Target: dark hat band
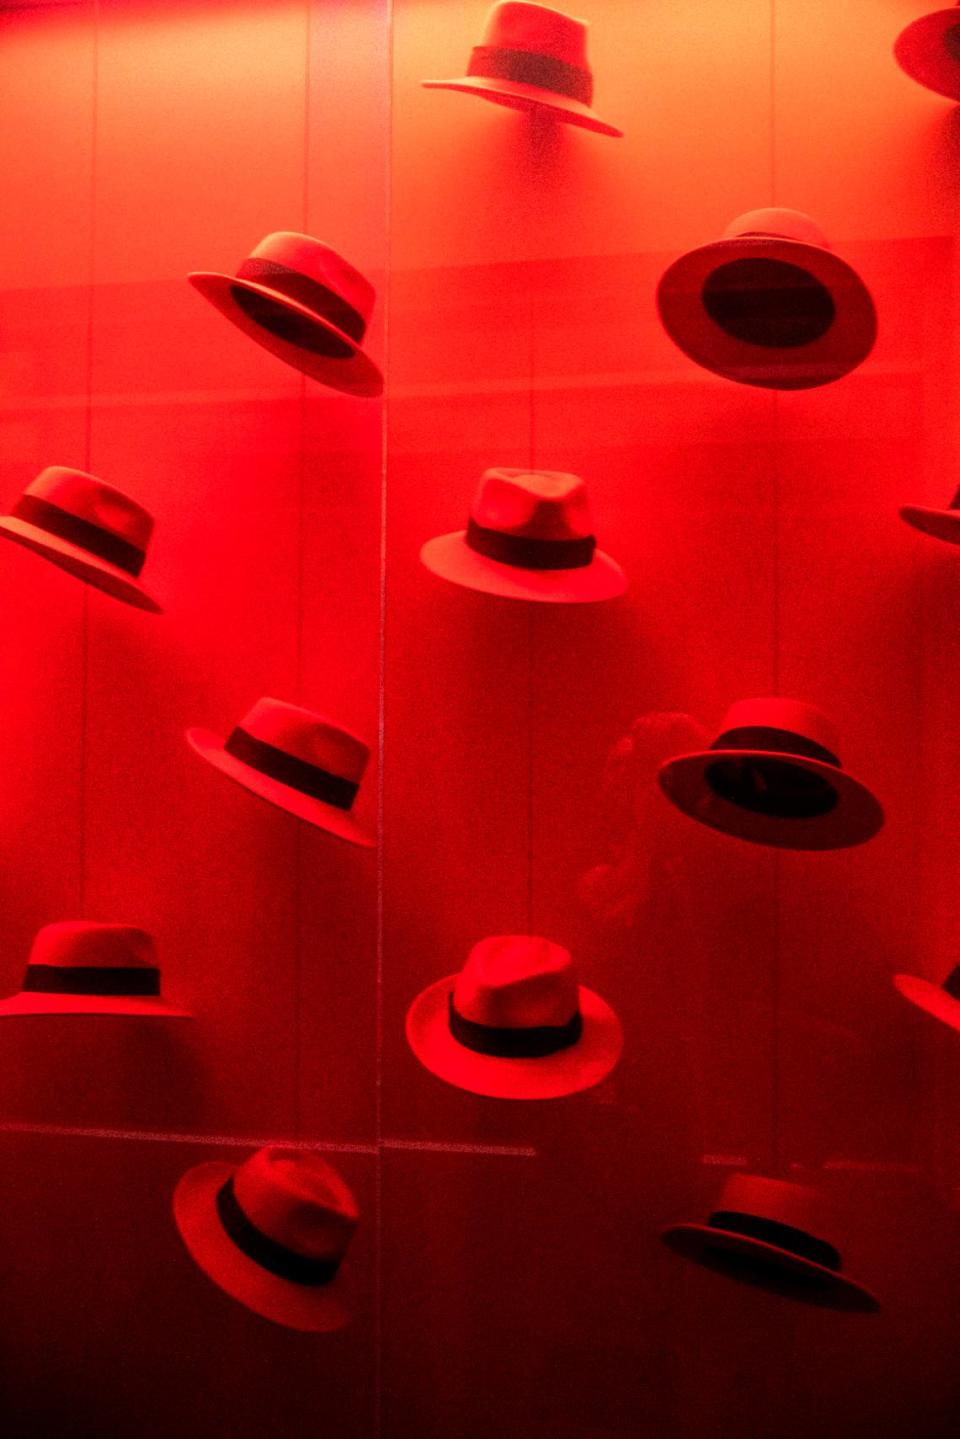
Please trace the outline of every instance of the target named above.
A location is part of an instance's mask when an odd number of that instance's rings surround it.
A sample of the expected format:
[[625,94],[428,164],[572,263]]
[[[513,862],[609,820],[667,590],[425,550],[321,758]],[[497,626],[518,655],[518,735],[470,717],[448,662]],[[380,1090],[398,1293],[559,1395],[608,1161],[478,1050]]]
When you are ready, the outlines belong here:
[[314,279],[278,262],[253,257],[242,262],[235,278],[264,282],[268,282],[269,287],[288,298],[313,310],[359,344],[363,340],[367,322],[361,314],[338,294]]
[[232,1175],[217,1192],[216,1201],[218,1216],[226,1234],[245,1255],[260,1267],[282,1279],[306,1286],[318,1286],[327,1284],[335,1277],[340,1266],[340,1259],[317,1259],[290,1249],[265,1234],[251,1222],[236,1199]]
[[815,742],[791,731],[781,730],[775,727],[753,726],[737,728],[721,734],[711,745],[711,750],[739,749],[781,753],[788,756],[798,756],[813,759],[840,769],[840,760],[832,752]]
[[458,1043],[475,1052],[501,1058],[542,1058],[572,1046],[581,1038],[583,1026],[582,1016],[579,1009],[566,1024],[560,1026],[510,1027],[487,1026],[467,1019],[456,1009],[452,991],[448,997],[448,1019],[450,1032]]
[[955,999],[960,1000],[960,964],[953,969],[944,982],[942,986],[946,993]]
[[592,561],[596,547],[596,540],[594,536],[557,540],[534,538],[502,532],[479,525],[473,518],[469,518],[465,538],[468,547],[490,559],[521,569],[550,571],[588,567]]
[[841,1256],[833,1246],[795,1227],[747,1213],[732,1211],[718,1211],[710,1216],[708,1221],[709,1227],[731,1232],[769,1244],[788,1251],[796,1256],[837,1272],[841,1270]]
[[241,727],[236,727],[225,742],[224,748],[227,753],[272,779],[300,792],[345,811],[350,809],[358,791],[359,785],[289,753],[255,737]]
[[76,995],[105,996],[160,996],[160,970],[154,967],[64,966],[41,964],[28,964],[20,991],[25,992]]
[[593,78],[590,72],[549,55],[504,47],[476,46],[472,51],[467,73],[471,77],[506,80],[529,85],[566,96],[587,105],[591,104],[593,96]]
[[23,494],[13,508],[13,516],[80,547],[136,577],[145,563],[146,555],[142,549],[94,523],[79,517],[35,495]]

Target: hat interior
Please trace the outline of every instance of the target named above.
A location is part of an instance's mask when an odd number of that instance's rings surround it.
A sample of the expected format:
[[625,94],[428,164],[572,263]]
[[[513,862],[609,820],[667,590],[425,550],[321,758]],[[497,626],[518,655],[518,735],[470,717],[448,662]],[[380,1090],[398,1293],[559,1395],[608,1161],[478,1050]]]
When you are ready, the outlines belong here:
[[237,305],[260,327],[281,340],[297,347],[329,358],[348,359],[353,357],[354,349],[325,324],[307,316],[289,305],[241,285],[233,285],[230,292]]
[[713,792],[726,802],[753,813],[784,819],[804,819],[825,816],[837,806],[839,795],[825,774],[789,760],[752,756],[725,757],[708,764],[704,772],[705,781]]
[[798,265],[777,259],[749,256],[724,263],[713,269],[702,286],[702,303],[711,320],[726,333],[742,342],[770,349],[789,349],[811,344],[822,338],[830,329],[836,316],[835,303],[827,287],[807,270]]

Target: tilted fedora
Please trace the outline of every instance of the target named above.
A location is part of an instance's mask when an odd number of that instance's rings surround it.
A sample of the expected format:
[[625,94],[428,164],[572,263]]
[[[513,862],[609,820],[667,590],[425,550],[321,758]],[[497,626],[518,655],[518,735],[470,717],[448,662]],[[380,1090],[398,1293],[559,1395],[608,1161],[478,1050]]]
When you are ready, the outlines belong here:
[[622,1029],[614,1012],[599,996],[578,983],[572,957],[566,949],[540,936],[501,935],[484,938],[472,948],[462,971],[435,982],[419,995],[408,1011],[406,1029],[409,1044],[420,1062],[437,1077],[472,1093],[501,1099],[528,1100],[557,1098],[585,1090],[600,1082],[617,1064],[622,1048]]
[[174,1218],[184,1243],[199,1267],[226,1293],[260,1315],[282,1326],[309,1332],[332,1332],[349,1322],[340,1270],[359,1219],[355,1198],[338,1172],[316,1153],[271,1146],[259,1149],[240,1165],[208,1161],[189,1170],[178,1182],[174,1195]]
[[942,508],[914,505],[900,506],[899,513],[902,519],[914,528],[932,537],[951,544],[960,544],[960,489],[958,489],[947,508]]
[[594,602],[614,598],[624,592],[627,583],[619,564],[597,548],[592,530],[586,488],[578,476],[563,473],[497,468],[485,471],[472,504],[466,529],[429,540],[420,551],[423,564],[436,575],[470,589],[507,598],[558,603]]
[[534,111],[605,135],[619,137],[624,132],[597,117],[593,109],[593,76],[587,58],[587,24],[546,6],[517,0],[502,0],[489,11],[481,44],[473,48],[466,76],[449,80],[423,80],[424,87],[454,90],[472,94],[509,107]]
[[258,700],[225,740],[207,729],[190,728],[186,739],[194,750],[217,769],[259,797],[348,842],[370,848],[376,842],[350,814],[369,759],[369,746],[338,724],[307,709],[264,696]]
[[830,249],[820,228],[807,216],[791,209],[771,208],[748,212],[732,222],[721,239],[690,251],[671,264],[660,280],[657,300],[662,323],[677,346],[700,366],[739,383],[784,390],[814,387],[835,381],[857,367],[868,356],[876,337],[876,313],[870,293],[854,269]]
[[809,1303],[836,1309],[873,1311],[880,1307],[876,1298],[864,1285],[842,1273],[841,1251],[831,1208],[822,1192],[809,1186],[740,1172],[726,1179],[717,1207],[705,1223],[680,1223],[663,1230],[661,1239],[673,1251],[704,1266]]
[[910,76],[928,89],[956,101],[960,100],[960,11],[954,6],[937,10],[920,17],[906,26],[895,42],[894,53],[899,66]]
[[40,929],[34,940],[19,993],[0,1001],[0,1016],[79,1015],[122,1015],[148,1017],[190,1018],[189,1013],[161,997],[160,976],[153,939],[145,930],[122,924],[75,920],[49,924]]
[[43,470],[24,491],[10,515],[0,517],[0,534],[35,552],[94,587],[130,605],[157,613],[161,607],[140,584],[138,577],[146,559],[154,522],[146,510],[118,489],[83,471],[54,465]]
[[659,768],[658,781],[665,794],[680,810],[699,822],[743,840],[773,846],[805,850],[830,850],[863,843],[877,833],[884,821],[883,808],[868,788],[841,767],[837,732],[827,716],[813,704],[775,697],[739,701],[731,706],[711,747],[669,759]]
[[960,966],[956,966],[940,986],[921,977],[902,973],[894,975],[893,982],[898,991],[914,1005],[956,1030],[960,1030]]
[[356,396],[375,397],[383,391],[382,373],[361,348],[374,305],[375,290],[368,280],[333,249],[309,236],[292,232],[275,232],[261,241],[233,275],[216,272],[191,272],[189,282],[241,330],[281,360],[327,386]]

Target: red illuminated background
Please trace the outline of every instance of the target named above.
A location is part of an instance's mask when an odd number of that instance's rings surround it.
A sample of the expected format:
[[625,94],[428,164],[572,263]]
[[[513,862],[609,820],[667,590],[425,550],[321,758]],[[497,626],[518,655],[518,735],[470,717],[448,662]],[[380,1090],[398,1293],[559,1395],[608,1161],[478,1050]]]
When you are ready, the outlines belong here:
[[[418,83],[461,72],[483,26],[487,0],[81,0],[65,6],[0,6],[0,507],[48,463],[85,467],[148,505],[158,523],[144,579],[167,607],[161,619],[129,610],[10,544],[0,552],[0,962],[4,992],[16,989],[36,929],[81,914],[147,926],[157,937],[166,990],[198,1014],[193,1026],[8,1019],[0,1032],[0,1356],[5,1436],[457,1439],[782,1439],[955,1434],[960,1303],[960,1051],[955,1035],[905,1006],[889,981],[897,969],[941,979],[957,962],[960,783],[958,557],[898,521],[900,502],[946,503],[957,484],[957,112],[901,75],[890,53],[917,0],[576,0],[589,29],[599,113],[627,131],[623,141],[533,125],[520,114]],[[870,285],[880,314],[879,343],[864,366],[835,386],[785,396],[738,386],[693,367],[660,329],[653,295],[664,267],[744,211],[774,202],[809,212]],[[888,825],[871,844],[845,853],[772,855],[699,828],[667,807],[642,761],[619,807],[601,784],[607,753],[639,715],[676,709],[714,726],[732,699],[778,691],[823,705],[842,727],[845,761],[882,795]],[[529,929],[565,944],[626,1026],[622,1066],[597,1090],[549,1105],[501,1104],[449,1089],[417,1066],[402,1037],[406,1005],[485,934]],[[326,1338],[277,1329],[226,1298],[189,1260],[170,1218],[171,1188],[188,1165],[273,1140],[318,1144],[351,1182],[364,1215],[352,1252],[355,1322]],[[630,574],[629,595],[612,605],[529,610],[442,584],[418,564],[423,540],[460,526],[483,469],[530,464],[586,478],[601,543]],[[313,386],[237,333],[184,282],[190,269],[232,269],[269,230],[306,230],[338,248],[378,286],[371,345],[388,378],[383,406]],[[875,1318],[806,1309],[685,1264],[658,1243],[663,1224],[707,1214],[725,1175],[742,1166],[820,1184],[848,1220],[845,1265],[883,1298]],[[261,693],[325,709],[375,744],[360,814],[383,827],[380,857],[338,844],[251,799],[189,753],[184,727],[230,728]],[[627,919],[604,921],[580,889],[630,808],[645,842]]]

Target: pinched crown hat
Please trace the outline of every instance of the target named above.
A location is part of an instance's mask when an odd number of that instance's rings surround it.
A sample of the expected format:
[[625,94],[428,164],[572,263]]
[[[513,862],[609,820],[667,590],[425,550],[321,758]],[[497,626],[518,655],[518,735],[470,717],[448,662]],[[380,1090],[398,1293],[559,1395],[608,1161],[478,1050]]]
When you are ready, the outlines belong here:
[[174,1219],[190,1254],[208,1276],[229,1295],[268,1320],[302,1331],[331,1332],[348,1322],[340,1270],[359,1218],[355,1199],[339,1173],[316,1153],[271,1146],[258,1150],[243,1163],[207,1162],[191,1169],[180,1179],[174,1194]]
[[0,517],[0,534],[39,554],[89,584],[133,606],[157,613],[161,608],[137,580],[145,561],[154,521],[146,510],[119,490],[82,471],[58,466],[45,468],[27,487],[9,516]]
[[622,1050],[622,1031],[615,1013],[599,996],[577,983],[572,957],[566,949],[546,939],[526,934],[488,937],[473,946],[462,971],[434,983],[420,994],[407,1013],[406,1031],[411,1048],[424,1066],[437,1076],[469,1092],[504,1099],[551,1099],[587,1089],[601,1081],[615,1066]]
[[872,350],[876,335],[876,313],[869,291],[851,266],[831,251],[821,230],[808,216],[787,208],[753,210],[734,220],[720,240],[699,247],[676,260],[662,276],[657,293],[661,320],[677,346],[702,367],[740,383],[785,390],[815,387],[838,379],[858,366]]
[[738,701],[731,707],[711,748],[675,757],[662,764],[657,779],[667,798],[693,819],[738,838],[772,846],[808,850],[825,850],[853,846],[869,839],[883,826],[883,808],[867,787],[841,767],[837,731],[820,709],[802,702],[776,697]]
[[894,49],[895,56],[902,69],[914,79],[932,91],[956,101],[960,100],[960,11],[955,7],[936,10],[909,23],[898,37]]
[[609,136],[620,137],[623,132],[598,117],[592,109],[593,77],[587,58],[587,24],[544,5],[527,3],[523,0],[500,0],[488,14],[482,43],[473,49],[466,76],[453,80],[423,80],[424,87],[447,89],[470,93],[509,107],[534,111]]
[[471,589],[508,598],[559,603],[599,602],[622,594],[627,582],[619,565],[595,545],[585,483],[577,476],[565,473],[496,468],[485,471],[470,510],[467,529],[430,539],[421,550],[422,563],[438,576]]
[[361,349],[374,304],[375,290],[368,280],[330,247],[304,234],[278,231],[266,237],[232,275],[215,272],[193,272],[188,281],[240,329],[280,359],[327,386],[353,395],[372,397],[382,393],[383,381],[379,370]]
[[684,1223],[671,1226],[662,1232],[663,1243],[684,1257],[738,1279],[823,1307],[868,1311],[880,1308],[875,1296],[859,1282],[841,1273],[841,1254],[830,1209],[823,1194],[812,1187],[740,1172],[727,1179],[717,1207],[705,1224]]
[[189,1019],[189,1013],[161,997],[160,976],[153,939],[145,930],[126,925],[78,920],[47,924],[36,935],[19,993],[0,1001],[0,1017],[63,1014],[151,1016]]
[[958,489],[948,507],[943,508],[915,505],[905,505],[900,508],[899,512],[902,519],[914,528],[932,537],[951,544],[960,544],[960,489]]
[[369,758],[369,746],[335,722],[301,707],[266,697],[258,700],[225,740],[205,729],[191,728],[186,737],[194,750],[220,771],[260,797],[298,817],[353,844],[371,848],[376,843],[350,814]]

